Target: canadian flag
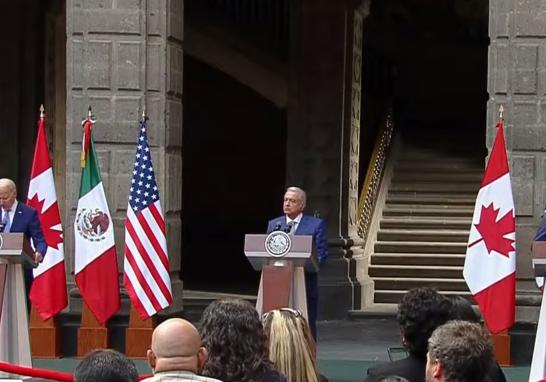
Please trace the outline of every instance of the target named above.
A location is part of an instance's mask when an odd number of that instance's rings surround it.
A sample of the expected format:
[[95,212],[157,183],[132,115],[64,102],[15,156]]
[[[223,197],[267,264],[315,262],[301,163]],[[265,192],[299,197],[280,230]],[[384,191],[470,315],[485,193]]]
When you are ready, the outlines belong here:
[[515,283],[516,277],[515,226],[515,218],[514,205],[503,128],[503,122],[502,117],[497,125],[497,133],[477,198],[470,232],[463,273],[465,281],[479,306],[487,326],[492,333],[496,334],[512,326],[515,319]]
[[41,264],[33,270],[34,279],[30,293],[30,298],[41,318],[45,321],[58,313],[67,306],[67,297],[62,230],[60,215],[58,206],[52,169],[45,130],[45,117],[42,115],[38,123],[38,131],[27,199],[27,204],[37,210],[47,246],[47,251]]

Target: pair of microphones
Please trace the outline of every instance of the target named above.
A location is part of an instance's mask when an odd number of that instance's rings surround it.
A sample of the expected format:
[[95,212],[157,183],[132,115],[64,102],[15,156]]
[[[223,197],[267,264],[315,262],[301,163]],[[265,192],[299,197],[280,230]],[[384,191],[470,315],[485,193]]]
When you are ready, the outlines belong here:
[[291,223],[289,223],[285,226],[284,230],[281,230],[281,224],[279,223],[276,224],[273,230],[274,231],[282,231],[288,234],[291,232],[293,225],[292,221]]

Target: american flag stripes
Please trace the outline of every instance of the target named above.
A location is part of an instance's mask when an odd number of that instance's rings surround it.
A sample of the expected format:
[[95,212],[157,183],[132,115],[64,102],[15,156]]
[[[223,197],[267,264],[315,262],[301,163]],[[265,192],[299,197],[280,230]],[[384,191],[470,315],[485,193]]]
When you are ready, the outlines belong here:
[[143,319],[152,316],[172,303],[172,297],[164,219],[161,207],[158,189],[155,178],[151,157],[151,152],[148,144],[146,120],[140,123],[140,129],[134,166],[130,188],[129,200],[125,225],[125,238],[124,281],[126,288],[135,308]]

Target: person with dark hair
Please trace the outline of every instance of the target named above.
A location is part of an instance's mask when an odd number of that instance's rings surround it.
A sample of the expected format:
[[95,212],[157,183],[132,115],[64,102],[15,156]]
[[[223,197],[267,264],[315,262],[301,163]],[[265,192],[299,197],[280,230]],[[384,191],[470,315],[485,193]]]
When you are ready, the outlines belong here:
[[409,353],[408,357],[397,361],[383,364],[368,369],[368,375],[366,382],[376,381],[379,377],[383,377],[395,375],[406,378],[409,382],[425,382],[425,370],[428,339],[434,330],[449,319],[450,304],[447,299],[432,288],[422,287],[409,290],[403,297],[398,306],[397,318],[401,333],[402,341]]
[[88,353],[76,368],[74,378],[74,382],[135,382],[139,380],[138,372],[134,363],[124,355],[114,350],[108,349],[97,349]]
[[244,382],[286,382],[286,377],[273,368],[273,363],[269,360],[268,341],[261,320],[254,306],[245,300],[235,299],[226,299],[213,301],[204,311],[199,324],[203,345],[208,351],[208,360],[200,374],[227,382],[237,381]]
[[435,329],[429,340],[426,368],[426,382],[483,382],[494,362],[494,355],[493,346],[489,334],[478,324],[465,321],[451,321]]
[[[480,323],[480,317],[473,307],[469,300],[461,296],[456,295],[449,297],[451,303],[450,316],[450,320],[458,320],[476,323]],[[494,363],[489,372],[483,382],[506,382],[506,378],[502,370],[497,362]]]

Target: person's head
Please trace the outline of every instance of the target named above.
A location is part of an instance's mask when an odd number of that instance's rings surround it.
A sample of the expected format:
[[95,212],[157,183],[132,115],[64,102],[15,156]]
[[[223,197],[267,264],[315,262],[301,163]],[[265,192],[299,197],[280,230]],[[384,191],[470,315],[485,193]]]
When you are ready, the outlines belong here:
[[272,368],[268,353],[267,339],[259,316],[255,308],[248,301],[237,299],[225,299],[212,302],[203,312],[199,326],[204,347],[208,350],[209,356],[202,373],[203,375],[219,379],[225,382],[238,381],[249,381],[260,380],[266,372]]
[[284,308],[267,312],[263,317],[264,327],[269,343],[269,357],[276,369],[286,375],[288,381],[293,382],[319,382],[319,374],[317,370],[315,356],[315,345],[307,322],[300,312],[290,309]]
[[469,300],[461,296],[455,295],[449,297],[451,303],[449,320],[459,320],[472,322],[479,323],[480,319],[479,315],[477,314]]
[[17,192],[15,183],[11,179],[5,178],[0,178],[0,206],[7,209],[11,208],[15,201]]
[[403,297],[398,306],[397,318],[399,323],[402,337],[404,343],[410,353],[415,356],[425,358],[427,350],[427,342],[434,329],[448,320],[450,303],[446,298],[433,289],[426,287],[422,287],[409,290]]
[[429,340],[426,369],[426,382],[481,382],[487,374],[494,363],[494,355],[493,346],[489,335],[479,324],[466,321],[451,321],[435,329]]
[[106,349],[97,349],[88,353],[76,368],[74,378],[74,382],[94,382],[98,381],[105,382],[134,382],[139,380],[138,372],[134,363],[124,355],[114,350]]
[[409,382],[406,378],[398,376],[382,376],[375,379],[374,378],[373,382]]
[[306,195],[305,191],[298,187],[288,187],[284,195],[283,204],[283,210],[284,214],[293,219],[297,217],[301,213],[302,213],[306,205]]
[[190,371],[198,374],[202,369],[207,359],[207,352],[205,348],[201,346],[201,339],[197,330],[194,325],[187,321],[179,318],[173,318],[165,321],[156,327],[152,335],[151,349],[147,350],[147,357],[149,365],[154,373],[164,371],[179,370]]

